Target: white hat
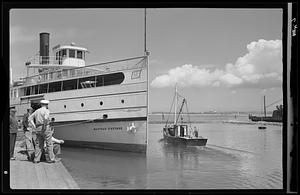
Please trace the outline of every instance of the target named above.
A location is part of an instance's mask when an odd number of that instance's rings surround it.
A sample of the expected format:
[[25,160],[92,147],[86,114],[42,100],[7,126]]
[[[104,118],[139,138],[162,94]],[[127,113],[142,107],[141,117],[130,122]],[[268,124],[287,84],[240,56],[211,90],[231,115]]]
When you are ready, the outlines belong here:
[[43,104],[49,104],[49,101],[47,100],[41,100],[40,103]]

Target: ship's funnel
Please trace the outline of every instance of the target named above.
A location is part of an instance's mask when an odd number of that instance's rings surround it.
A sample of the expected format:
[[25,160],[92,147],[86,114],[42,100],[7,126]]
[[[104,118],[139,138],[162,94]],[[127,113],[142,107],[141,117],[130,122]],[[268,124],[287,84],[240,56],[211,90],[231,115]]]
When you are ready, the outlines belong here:
[[41,33],[40,34],[40,63],[43,64],[48,64],[49,62],[49,33],[43,32]]

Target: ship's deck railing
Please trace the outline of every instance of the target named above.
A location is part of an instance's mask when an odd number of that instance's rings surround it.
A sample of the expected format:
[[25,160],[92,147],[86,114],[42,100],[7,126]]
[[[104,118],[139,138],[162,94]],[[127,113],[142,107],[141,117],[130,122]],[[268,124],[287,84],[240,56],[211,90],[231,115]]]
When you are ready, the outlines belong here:
[[75,66],[79,66],[83,64],[84,63],[84,59],[82,58],[74,58],[58,56],[35,56],[30,59],[29,60],[26,64],[27,65],[61,65],[63,64]]
[[115,61],[96,64],[94,64],[87,66],[69,69],[65,69],[57,68],[50,71],[44,72],[36,75],[30,76],[25,78],[25,85],[31,85],[55,81],[72,78],[84,77],[103,74],[108,74],[111,72],[133,69],[138,68],[142,68],[146,67],[147,63],[147,59],[146,61],[147,56],[140,56],[142,57],[138,57]]

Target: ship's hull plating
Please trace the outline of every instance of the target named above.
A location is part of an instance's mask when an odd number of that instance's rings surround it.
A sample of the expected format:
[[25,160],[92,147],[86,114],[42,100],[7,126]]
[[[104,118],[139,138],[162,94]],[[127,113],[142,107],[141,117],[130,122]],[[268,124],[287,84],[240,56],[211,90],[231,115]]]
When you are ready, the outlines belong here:
[[116,150],[120,151],[141,152],[146,152],[147,141],[146,124],[147,122],[146,117],[141,117],[139,118],[117,119],[106,120],[86,121],[74,121],[55,123],[53,124],[54,130],[54,137],[57,138],[65,140],[64,146],[73,146],[94,148]]
[[181,145],[194,146],[206,146],[207,140],[208,139],[202,138],[195,138],[187,139],[179,137],[173,137],[164,135],[164,139],[169,142],[175,144]]

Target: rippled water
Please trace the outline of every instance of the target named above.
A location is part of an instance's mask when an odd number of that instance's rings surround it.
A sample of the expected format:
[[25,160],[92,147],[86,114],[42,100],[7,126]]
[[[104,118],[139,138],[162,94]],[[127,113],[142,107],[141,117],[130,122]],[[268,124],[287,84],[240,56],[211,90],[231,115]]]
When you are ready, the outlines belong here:
[[258,129],[258,124],[237,123],[233,122],[237,118],[233,118],[225,122],[220,120],[194,124],[199,128],[199,134],[209,139],[206,147],[178,147],[163,141],[161,130],[164,124],[149,124],[149,140],[147,154],[143,155],[134,153],[89,149],[63,147],[63,163],[81,188],[94,189],[118,189],[122,188],[145,189],[282,189],[282,126],[272,124],[266,125],[267,128],[262,130]]

